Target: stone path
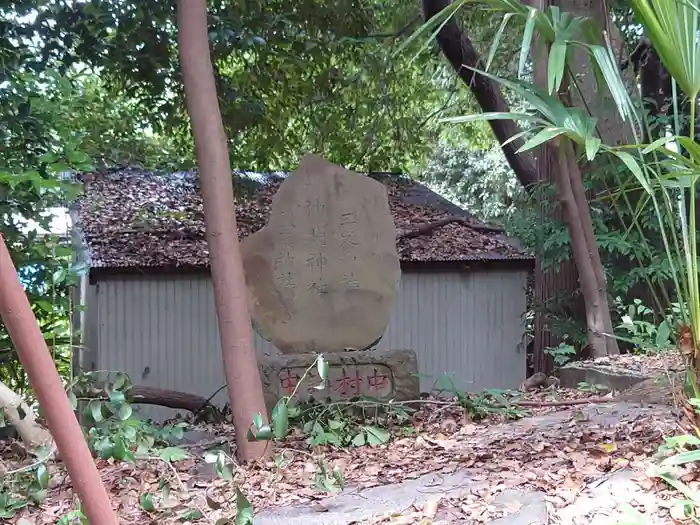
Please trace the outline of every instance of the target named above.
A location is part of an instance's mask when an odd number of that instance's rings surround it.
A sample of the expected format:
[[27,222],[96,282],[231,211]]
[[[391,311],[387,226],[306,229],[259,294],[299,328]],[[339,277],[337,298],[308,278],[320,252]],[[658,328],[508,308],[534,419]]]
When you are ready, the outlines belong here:
[[[638,524],[653,525],[667,523],[664,519],[654,518],[663,502],[653,493],[647,492],[633,480],[639,473],[626,468],[591,481],[566,507],[557,509],[547,502],[545,493],[534,489],[504,489],[489,504],[492,509],[502,507],[504,516],[497,519],[466,520],[462,517],[450,516],[448,504],[447,511],[439,509],[433,521],[379,521],[382,516],[409,514],[432,499],[458,498],[477,493],[490,484],[482,476],[474,476],[470,469],[454,469],[450,472],[436,472],[398,483],[364,489],[348,486],[341,494],[313,503],[264,510],[255,516],[255,525],[363,525],[375,523],[422,523],[438,525],[456,524],[523,525],[638,525],[624,509],[625,504],[643,505],[650,519]],[[655,413],[670,412],[669,407],[647,406],[631,403],[612,403],[582,408],[589,426],[605,426]],[[502,430],[506,429],[527,434],[559,425],[570,417],[568,410],[529,418],[502,426]],[[500,425],[493,428],[494,437],[498,439]]]
[[[315,505],[303,505],[266,510],[255,516],[255,525],[343,525],[366,523],[391,513],[401,514],[414,505],[421,506],[433,497],[457,497],[465,492],[478,490],[484,483],[471,480],[467,471],[460,471],[444,475],[437,473],[425,475],[415,480],[358,491],[348,488],[343,493]],[[495,506],[518,507],[517,511],[495,520],[484,522],[489,525],[543,525],[555,522],[561,525],[603,525],[630,524],[630,516],[625,514],[623,505],[634,501],[646,503],[649,511],[657,506],[653,496],[642,490],[633,480],[633,473],[627,470],[621,470],[598,484],[593,484],[568,506],[557,511],[548,510],[544,493],[530,490],[505,490],[494,500]],[[455,524],[477,523],[462,520],[456,521],[439,512],[434,523]],[[649,525],[664,524],[663,520],[650,519]]]

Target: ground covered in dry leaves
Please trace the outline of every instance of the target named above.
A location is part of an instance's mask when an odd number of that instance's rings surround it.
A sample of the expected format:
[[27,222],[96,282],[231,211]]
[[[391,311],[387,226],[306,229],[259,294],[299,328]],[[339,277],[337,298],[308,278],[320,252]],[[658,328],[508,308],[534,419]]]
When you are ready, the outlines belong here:
[[[438,523],[433,519],[443,519],[442,523],[470,522],[484,523],[519,509],[492,506],[493,498],[508,488],[529,487],[545,491],[554,524],[557,509],[566,506],[587,486],[623,468],[633,468],[644,488],[664,500],[670,497],[665,488],[643,476],[664,437],[680,433],[677,416],[670,407],[652,407],[631,418],[624,410],[607,417],[605,425],[586,416],[602,404],[548,407],[528,407],[528,417],[506,423],[499,414],[477,423],[467,420],[461,408],[441,400],[427,399],[413,417],[411,434],[404,432],[385,445],[340,449],[326,447],[311,451],[302,437],[293,437],[278,445],[275,462],[245,469],[234,465],[232,481],[217,476],[212,465],[203,461],[203,450],[217,446],[233,446],[232,428],[222,425],[204,428],[208,442],[192,443],[178,447],[187,451],[189,457],[171,463],[159,458],[139,460],[134,464],[97,460],[99,471],[122,523],[225,523],[224,517],[234,522],[237,486],[257,511],[284,505],[304,503],[317,506],[322,513],[325,495],[314,486],[315,470],[314,455],[323,455],[331,466],[340,466],[347,487],[370,487],[398,482],[430,472],[467,469],[474,479],[484,481],[483,490],[466,492],[457,497],[434,498],[422,507],[406,509],[399,515],[379,517],[373,523]],[[77,504],[64,468],[53,463],[48,469],[52,480],[43,504],[20,509],[10,523],[54,524]],[[563,389],[529,394],[528,400],[552,401],[592,395]],[[6,446],[1,457],[8,466],[20,466],[24,461],[15,454],[16,448]],[[644,501],[632,502],[644,511]]]

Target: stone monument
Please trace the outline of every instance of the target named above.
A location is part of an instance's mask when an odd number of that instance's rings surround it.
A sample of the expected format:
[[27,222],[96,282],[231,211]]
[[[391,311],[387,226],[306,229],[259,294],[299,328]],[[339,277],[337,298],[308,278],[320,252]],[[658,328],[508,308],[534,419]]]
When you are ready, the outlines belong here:
[[379,182],[330,163],[315,155],[305,155],[297,169],[283,181],[273,199],[269,220],[266,226],[243,241],[241,247],[251,314],[259,334],[269,340],[284,354],[342,351],[349,348],[359,350],[368,347],[382,336],[388,324],[401,274],[396,244],[396,233],[385,187]]
[[312,365],[318,353],[323,353],[329,365],[329,375],[326,388],[321,391],[312,389],[319,382],[312,377],[296,390],[298,398],[341,399],[357,396],[368,396],[384,399],[411,399],[419,396],[416,355],[412,350],[362,351],[375,345],[386,330],[394,304],[401,275],[399,258],[396,247],[396,232],[385,186],[371,178],[352,172],[314,155],[305,155],[297,169],[283,181],[273,199],[268,224],[242,241],[241,249],[248,293],[248,304],[256,331],[280,350],[282,356],[260,356],[261,373],[268,407],[273,407],[279,397],[292,393],[307,367]]

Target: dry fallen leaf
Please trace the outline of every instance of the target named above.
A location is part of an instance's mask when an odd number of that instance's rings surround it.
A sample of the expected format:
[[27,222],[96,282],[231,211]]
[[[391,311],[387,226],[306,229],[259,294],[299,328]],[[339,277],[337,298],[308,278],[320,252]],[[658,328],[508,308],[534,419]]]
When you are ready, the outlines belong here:
[[424,516],[429,518],[433,518],[436,516],[439,505],[442,498],[441,496],[437,496],[430,499],[424,504],[422,511]]

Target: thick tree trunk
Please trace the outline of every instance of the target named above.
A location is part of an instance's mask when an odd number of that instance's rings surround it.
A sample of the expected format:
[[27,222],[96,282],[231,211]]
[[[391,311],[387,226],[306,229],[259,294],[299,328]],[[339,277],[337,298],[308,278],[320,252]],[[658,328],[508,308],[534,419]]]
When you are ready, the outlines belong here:
[[207,240],[227,386],[233,416],[239,461],[251,461],[273,453],[271,443],[263,441],[247,441],[247,433],[257,412],[267,419],[262,386],[253,342],[252,327],[246,299],[246,289],[237,231],[233,194],[233,186],[227,142],[219,109],[209,47],[206,4],[206,0],[179,0],[178,7],[179,50],[188,111],[191,121],[200,172]]
[[[549,374],[554,369],[553,357],[544,351],[549,347],[556,347],[564,341],[552,330],[550,319],[555,313],[565,310],[576,313],[585,311],[582,298],[575,293],[578,288],[578,273],[573,259],[562,261],[557,267],[551,266],[543,269],[541,256],[538,255],[535,268],[535,285],[534,292],[535,300],[539,307],[536,309],[534,323],[533,360],[534,371]],[[538,154],[536,158],[539,181],[555,185],[554,174],[557,170],[558,162],[558,153],[549,143],[538,148]],[[547,209],[548,217],[542,212],[542,220],[552,220],[565,222],[563,207],[551,201]],[[564,305],[563,298],[570,298]],[[538,67],[535,75],[539,73]]]
[[[533,346],[533,364],[535,364],[535,372],[551,373],[554,365],[552,358],[545,352],[546,348],[558,346],[562,341],[560,337],[552,331],[548,317],[546,306],[555,303],[559,304],[562,296],[571,297],[570,303],[565,305],[569,311],[579,315],[585,311],[585,302],[582,296],[575,294],[579,287],[579,275],[574,258],[560,263],[557,268],[551,267],[543,268],[539,257],[535,271],[535,296],[537,301],[546,307],[537,310],[535,314],[535,338]],[[550,144],[546,143],[536,150],[537,173],[540,182],[556,185],[555,173],[559,171],[559,152]],[[537,35],[531,48],[535,83],[540,86],[547,86],[547,63],[548,55],[546,50],[539,48]],[[549,217],[542,217],[543,220],[553,220],[567,223],[564,207],[549,203]],[[529,0],[529,5],[544,10],[550,5],[549,0]],[[584,322],[585,316],[575,317]],[[544,54],[537,55],[538,49]]]
[[[443,53],[459,76],[471,90],[484,112],[508,112],[509,108],[497,84],[484,76],[476,74],[465,66],[474,67],[482,70],[486,69],[469,37],[461,30],[454,17],[443,26],[436,38]],[[516,123],[509,120],[494,120],[489,122],[495,136],[501,145],[504,155],[519,181],[527,191],[531,191],[537,180],[536,165],[530,153],[515,153],[524,144],[520,139],[503,146],[504,143],[520,131]],[[426,21],[435,16],[450,4],[452,0],[422,0],[423,13]]]

